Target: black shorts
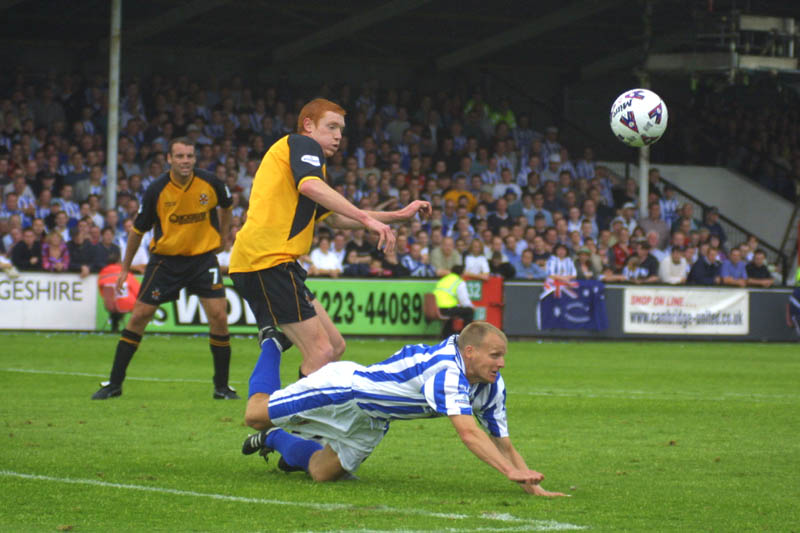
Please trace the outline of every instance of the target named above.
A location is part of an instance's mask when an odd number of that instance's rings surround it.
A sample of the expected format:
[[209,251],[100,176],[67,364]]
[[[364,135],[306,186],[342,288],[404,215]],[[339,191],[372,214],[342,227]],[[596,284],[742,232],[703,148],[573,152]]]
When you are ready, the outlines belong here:
[[312,302],[314,297],[305,284],[307,273],[297,262],[288,262],[261,271],[231,273],[230,276],[238,292],[248,303],[256,319],[259,328],[302,321],[317,316]]
[[157,306],[165,302],[176,300],[181,289],[186,288],[189,293],[195,294],[203,298],[225,298],[225,293],[217,259],[214,253],[209,252],[198,256],[169,256],[154,254],[150,258],[141,283],[141,287],[138,299],[144,303]]

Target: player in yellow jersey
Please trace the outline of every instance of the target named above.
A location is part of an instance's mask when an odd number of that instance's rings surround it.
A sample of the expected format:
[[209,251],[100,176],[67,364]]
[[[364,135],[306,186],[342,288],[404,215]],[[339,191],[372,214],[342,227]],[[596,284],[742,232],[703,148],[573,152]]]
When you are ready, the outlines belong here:
[[247,301],[256,318],[262,351],[250,381],[248,411],[266,409],[267,395],[280,388],[279,369],[281,350],[289,344],[283,334],[302,352],[301,375],[307,375],[329,362],[340,358],[345,348],[345,341],[322,306],[305,286],[306,272],[295,260],[309,251],[316,222],[323,220],[334,228],[364,228],[379,234],[378,247],[386,251],[394,249],[395,237],[387,223],[405,221],[419,213],[424,216],[430,213],[430,203],[416,200],[401,210],[386,212],[365,211],[356,207],[327,184],[325,158],[333,155],[338,149],[345,123],[345,110],[333,102],[320,98],[307,103],[298,114],[297,134],[290,134],[276,141],[263,158],[253,182],[246,222],[237,235],[231,254],[229,272],[236,288]]
[[227,321],[227,303],[215,252],[221,247],[221,235],[227,235],[230,226],[232,197],[228,188],[211,173],[195,168],[196,156],[194,143],[189,138],[182,137],[170,141],[167,158],[172,169],[147,186],[139,212],[129,234],[124,258],[117,282],[117,292],[121,292],[132,261],[144,234],[152,228],[154,233],[150,246],[151,254],[131,316],[118,342],[110,378],[91,398],[102,399],[120,396],[127,368],[140,342],[146,327],[161,303],[175,300],[183,287],[198,296],[209,321],[209,342],[215,370],[213,399],[240,399],[228,383],[231,352]]

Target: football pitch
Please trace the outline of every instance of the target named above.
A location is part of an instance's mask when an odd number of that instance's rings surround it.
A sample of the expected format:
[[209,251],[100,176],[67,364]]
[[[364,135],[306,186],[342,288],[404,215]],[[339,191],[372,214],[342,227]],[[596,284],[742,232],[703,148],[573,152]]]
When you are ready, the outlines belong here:
[[[241,456],[241,442],[250,432],[242,423],[245,401],[213,401],[211,357],[205,337],[146,335],[130,367],[122,398],[91,402],[90,398],[109,371],[117,336],[105,334],[0,333],[0,408],[4,430],[0,452],[0,531],[508,531],[800,531],[800,346],[787,344],[612,342],[511,342],[504,372],[511,439],[531,467],[545,474],[544,488],[569,493],[572,498],[544,499],[528,495],[466,450],[446,418],[395,422],[383,442],[357,472],[360,480],[316,485],[303,473],[286,474],[256,456]],[[255,339],[234,338],[231,381],[244,398],[257,350]],[[405,341],[349,339],[345,358],[367,364],[388,357]],[[283,356],[283,384],[295,381],[300,357],[295,347]]]

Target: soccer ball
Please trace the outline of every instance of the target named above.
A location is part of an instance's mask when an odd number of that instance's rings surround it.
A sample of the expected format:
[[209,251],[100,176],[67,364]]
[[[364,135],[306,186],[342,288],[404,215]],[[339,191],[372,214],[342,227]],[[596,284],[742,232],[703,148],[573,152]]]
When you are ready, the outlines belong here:
[[660,139],[666,129],[668,120],[668,111],[666,105],[658,95],[647,89],[637,88],[624,92],[616,99],[611,107],[610,118],[611,130],[619,140],[631,147],[640,147],[653,144]]

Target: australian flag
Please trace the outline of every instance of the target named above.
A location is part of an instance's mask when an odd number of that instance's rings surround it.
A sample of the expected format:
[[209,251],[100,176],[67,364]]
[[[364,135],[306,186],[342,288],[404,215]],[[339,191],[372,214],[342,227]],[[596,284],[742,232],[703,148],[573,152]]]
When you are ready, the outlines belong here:
[[605,299],[605,288],[602,282],[595,280],[563,281],[548,277],[545,282],[538,306],[538,321],[539,329],[580,329],[598,331],[606,330],[608,326],[608,320]]

